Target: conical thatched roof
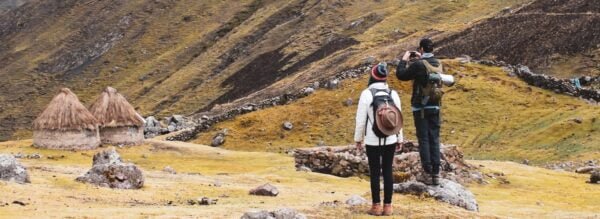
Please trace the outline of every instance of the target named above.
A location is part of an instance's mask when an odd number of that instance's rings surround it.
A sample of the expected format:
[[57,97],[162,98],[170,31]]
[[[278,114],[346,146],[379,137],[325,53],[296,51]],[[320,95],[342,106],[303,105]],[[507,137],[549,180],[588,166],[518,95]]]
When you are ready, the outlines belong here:
[[85,129],[96,130],[98,123],[95,118],[79,100],[77,96],[67,88],[62,88],[59,93],[55,96],[45,109],[33,123],[34,130],[58,130],[62,131],[71,130],[80,130]]
[[101,127],[109,127],[132,126],[142,126],[144,122],[143,118],[139,115],[131,104],[121,94],[117,93],[117,90],[108,86],[90,107],[90,111],[99,122]]

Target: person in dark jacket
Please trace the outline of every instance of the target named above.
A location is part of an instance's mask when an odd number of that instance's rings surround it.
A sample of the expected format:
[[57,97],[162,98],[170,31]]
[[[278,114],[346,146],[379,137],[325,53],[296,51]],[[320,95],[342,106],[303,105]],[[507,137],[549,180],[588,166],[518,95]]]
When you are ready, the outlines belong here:
[[[439,139],[440,131],[440,102],[432,102],[423,97],[423,88],[428,82],[429,75],[424,62],[428,62],[432,67],[439,67],[441,64],[439,60],[435,58],[433,53],[434,45],[432,40],[426,38],[421,40],[419,44],[419,52],[412,52],[412,58],[410,50],[405,53],[397,67],[396,75],[399,80],[406,81],[413,80],[413,90],[411,100],[411,106],[419,145],[421,162],[424,172],[418,179],[428,185],[439,185],[440,161],[440,143]],[[411,62],[411,58],[417,59]]]

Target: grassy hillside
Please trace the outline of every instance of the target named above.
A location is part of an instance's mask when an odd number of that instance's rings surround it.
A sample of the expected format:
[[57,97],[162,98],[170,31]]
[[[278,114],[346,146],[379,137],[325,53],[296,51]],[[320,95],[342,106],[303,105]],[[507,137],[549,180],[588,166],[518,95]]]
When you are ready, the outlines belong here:
[[298,89],[315,80],[330,76],[349,66],[353,66],[369,55],[390,59],[400,51],[414,47],[414,40],[425,35],[440,35],[460,31],[473,21],[491,16],[505,7],[524,3],[528,0],[497,1],[493,0],[442,0],[420,1],[403,0],[365,1],[360,2],[303,0],[288,1],[270,0],[220,1],[167,0],[94,1],[31,0],[29,4],[0,16],[0,51],[0,75],[6,83],[0,85],[0,139],[27,137],[31,122],[61,86],[68,86],[79,95],[81,100],[88,103],[106,86],[112,86],[124,93],[143,115],[190,114],[220,105],[220,108],[245,102],[250,99],[278,95],[290,90]]
[[[31,147],[31,141],[8,142],[0,143],[0,153],[40,153],[44,158],[35,160],[20,160],[28,169],[32,183],[23,185],[0,181],[0,217],[94,217],[101,215],[118,218],[147,217],[184,217],[237,218],[250,209],[262,209],[273,210],[283,207],[291,207],[303,212],[310,218],[369,218],[365,214],[367,207],[349,208],[344,205],[333,207],[320,206],[321,202],[345,201],[350,195],[357,194],[366,198],[370,197],[368,181],[357,178],[342,178],[316,173],[295,172],[293,158],[280,154],[230,151],[206,146],[177,142],[165,142],[152,140],[143,146],[117,149],[125,160],[138,164],[145,174],[146,185],[140,190],[115,190],[87,185],[73,180],[83,174],[90,168],[94,151],[75,152],[37,149]],[[597,211],[599,190],[593,185],[583,183],[586,176],[563,172],[558,172],[506,162],[476,161],[475,165],[484,165],[484,172],[504,172],[510,184],[501,184],[493,180],[489,185],[470,185],[478,200],[481,211],[476,213],[424,198],[398,195],[394,196],[395,217],[423,218],[428,217],[471,218],[522,217],[578,218],[599,216]],[[249,190],[268,181],[279,188],[281,194],[276,197],[259,197],[247,195]],[[220,199],[216,206],[188,206],[186,201],[203,196]],[[173,167],[179,174],[173,175],[160,171],[167,165]],[[26,207],[13,204],[4,207],[4,203],[11,203],[16,200],[26,202]],[[51,155],[56,159],[48,159]]]
[[[495,159],[520,161],[527,158],[538,163],[550,161],[592,158],[598,158],[600,149],[600,107],[575,98],[532,87],[514,77],[510,77],[501,68],[472,64],[460,64],[456,61],[446,60],[444,65],[458,80],[456,86],[447,88],[443,107],[442,142],[459,145],[468,157],[479,159]],[[346,107],[341,103],[350,97],[356,104],[360,93],[367,85],[367,74],[361,78],[344,81],[341,90],[319,90],[314,94],[287,106],[279,106],[240,116],[233,120],[217,124],[213,131],[201,135],[194,142],[208,144],[216,131],[226,128],[230,130],[224,147],[230,149],[256,151],[281,151],[289,148],[313,146],[322,141],[328,145],[338,145],[351,144],[353,140],[355,105]],[[404,136],[409,139],[416,139],[410,105],[410,96],[412,83],[399,81],[394,78],[389,82],[393,88],[399,90],[405,119]],[[280,127],[284,121],[292,121],[295,127],[292,131],[285,131]],[[581,123],[577,123],[574,119],[581,119]]]

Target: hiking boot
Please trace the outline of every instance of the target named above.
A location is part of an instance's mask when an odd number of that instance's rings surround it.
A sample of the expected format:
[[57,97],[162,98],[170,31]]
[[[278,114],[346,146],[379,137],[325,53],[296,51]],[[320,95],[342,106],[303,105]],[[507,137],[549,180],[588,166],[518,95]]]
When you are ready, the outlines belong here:
[[393,213],[393,208],[391,204],[384,204],[382,215],[385,216],[391,216]]
[[440,183],[440,174],[433,174],[432,177],[432,184],[436,186],[438,186]]
[[371,208],[368,212],[369,215],[380,216],[383,212],[383,208],[382,210],[381,204],[377,203],[374,203]]
[[422,174],[417,175],[416,180],[425,184],[426,185],[431,185],[433,184],[432,180],[432,176],[431,175],[426,173],[422,173]]

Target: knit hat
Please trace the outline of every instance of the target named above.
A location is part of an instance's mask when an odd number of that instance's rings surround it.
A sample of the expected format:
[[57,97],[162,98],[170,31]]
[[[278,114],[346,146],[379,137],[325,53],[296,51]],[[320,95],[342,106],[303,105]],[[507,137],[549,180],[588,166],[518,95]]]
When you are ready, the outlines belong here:
[[376,81],[386,81],[388,76],[387,63],[383,62],[382,62],[373,67],[371,73],[371,78]]

